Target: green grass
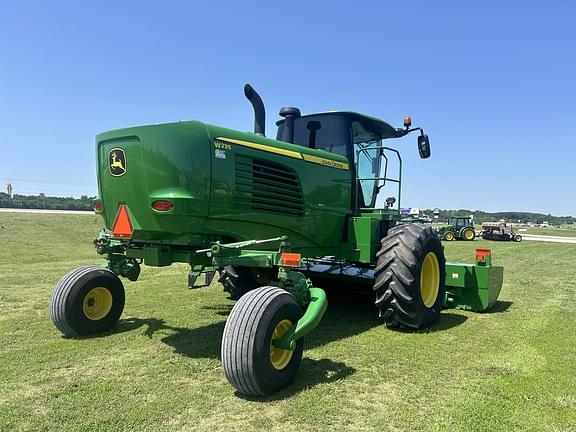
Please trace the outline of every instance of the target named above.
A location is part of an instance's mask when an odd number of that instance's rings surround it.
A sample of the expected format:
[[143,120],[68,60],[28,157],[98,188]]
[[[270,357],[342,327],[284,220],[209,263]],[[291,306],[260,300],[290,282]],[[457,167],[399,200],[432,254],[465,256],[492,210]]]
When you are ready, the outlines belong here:
[[[572,228],[539,227],[514,226],[513,228],[514,232],[519,234],[544,235],[551,236],[572,237],[576,237],[576,227]],[[476,231],[482,231],[482,224],[476,224],[475,227]]]
[[125,311],[114,333],[78,340],[62,338],[50,321],[48,306],[52,285],[72,267],[98,262],[91,243],[99,228],[99,220],[91,216],[0,214],[0,430],[164,431],[169,430],[244,431],[285,431],[347,430],[410,431],[525,430],[544,431],[576,430],[576,333],[573,326],[576,315],[576,245],[539,243],[451,242],[444,245],[449,261],[472,261],[475,247],[491,247],[495,264],[505,265],[505,279],[500,302],[492,313],[480,314],[445,309],[438,323],[425,332],[388,331],[377,319],[369,298],[331,295],[328,313],[316,332],[306,338],[304,359],[294,384],[278,394],[263,400],[248,400],[237,395],[224,377],[219,358],[220,340],[225,320],[233,303],[224,296],[218,283],[201,290],[186,290],[187,267],[144,268],[138,283],[126,282],[127,300]]
[[548,235],[551,236],[576,237],[576,228],[563,228],[529,227],[518,227],[514,229],[520,234]]

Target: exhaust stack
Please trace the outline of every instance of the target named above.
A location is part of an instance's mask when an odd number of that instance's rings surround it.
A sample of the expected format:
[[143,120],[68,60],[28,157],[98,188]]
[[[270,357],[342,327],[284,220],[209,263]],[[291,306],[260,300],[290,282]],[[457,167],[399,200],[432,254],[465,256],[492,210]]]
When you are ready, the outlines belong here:
[[265,110],[264,105],[261,98],[251,85],[247,83],[244,87],[244,92],[246,97],[251,103],[253,107],[254,111],[254,134],[262,136],[265,136]]

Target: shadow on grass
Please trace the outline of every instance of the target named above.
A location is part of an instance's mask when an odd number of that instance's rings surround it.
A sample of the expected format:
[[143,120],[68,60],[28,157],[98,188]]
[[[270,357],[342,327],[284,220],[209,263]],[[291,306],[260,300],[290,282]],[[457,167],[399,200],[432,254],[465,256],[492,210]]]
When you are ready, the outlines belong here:
[[493,307],[485,312],[483,312],[487,314],[496,313],[501,313],[508,312],[508,310],[513,303],[514,302],[508,301],[500,301],[500,300],[495,303]]
[[251,401],[263,402],[281,400],[288,398],[303,391],[311,388],[319,384],[331,383],[345,379],[357,371],[353,368],[341,362],[335,362],[328,359],[324,359],[316,360],[307,358],[303,358],[297,374],[294,380],[289,386],[274,394],[266,397],[248,397],[236,391],[235,395],[240,398]]
[[[329,307],[317,329],[305,338],[304,345],[306,350],[360,334],[383,324],[377,316],[371,295],[353,295],[340,291],[328,291]],[[126,318],[119,321],[112,333],[122,333],[144,328],[143,334],[151,338],[158,333],[167,334],[161,338],[161,342],[173,347],[175,352],[186,357],[220,359],[220,344],[226,321],[221,319],[213,323],[195,328],[189,328],[173,326],[158,318]],[[284,390],[265,398],[247,398],[239,394],[236,395],[249,400],[262,401],[282,400],[319,384],[335,382],[346,378],[357,371],[344,363],[325,359],[316,360],[305,357],[294,382]],[[434,332],[446,330],[461,324],[466,320],[466,316],[443,311],[440,318],[431,328],[420,330],[416,332]],[[230,312],[232,305],[213,305],[203,309],[213,311],[215,318],[226,317]]]
[[[224,328],[225,321],[223,321],[192,329],[178,327],[167,325],[162,319],[152,318],[143,319],[137,318],[122,319],[117,324],[115,334],[134,330],[140,328],[145,328],[144,334],[149,337],[160,331],[169,331],[173,333],[162,338],[162,342],[174,348],[176,353],[192,358],[207,358],[220,359],[220,344]],[[337,362],[327,359],[316,360],[307,358],[303,358],[297,375],[293,383],[281,391],[265,398],[251,398],[244,396],[237,392],[236,395],[247,400],[262,401],[270,401],[284,399],[320,384],[335,382],[346,378],[357,371],[342,362]],[[313,346],[322,343],[322,339],[315,338]],[[305,341],[305,348],[312,346]]]
[[430,333],[448,330],[459,325],[463,324],[468,318],[467,316],[457,314],[444,310],[440,313],[440,317],[430,328],[418,330],[418,332],[426,333]]
[[203,306],[202,305],[202,309],[212,311],[214,311],[215,314],[226,317],[229,315],[232,309],[233,305],[231,304],[227,304],[225,305]]
[[[144,335],[152,337],[159,332],[166,332],[171,333],[160,340],[173,348],[178,354],[193,358],[220,358],[220,344],[226,320],[221,320],[207,325],[194,328],[189,328],[173,326],[159,318],[127,318],[120,320],[112,331],[95,337],[98,337],[113,333],[122,333],[144,328]],[[383,324],[376,315],[374,307],[369,298],[360,296],[348,297],[337,295],[330,295],[329,302],[329,307],[317,329],[305,338],[305,349],[312,348],[362,333],[374,327]],[[228,316],[232,307],[231,305],[217,305],[203,308],[214,311],[215,316]]]
[[[372,297],[367,295],[349,295],[343,291],[328,291],[329,299],[329,307],[318,327],[312,333],[305,337],[305,349],[310,349],[360,334],[383,324],[377,316]],[[216,359],[220,358],[220,344],[226,320],[221,320],[207,325],[194,328],[178,327],[170,325],[162,319],[154,318],[129,318],[120,320],[112,333],[121,333],[130,331],[140,328],[145,328],[144,335],[151,337],[162,330],[171,333],[161,338],[162,342],[174,348],[175,352],[184,356],[192,358],[209,358]],[[415,331],[421,333],[443,331],[462,324],[468,317],[443,311],[438,321],[431,328]],[[227,316],[233,305],[216,305],[203,308],[213,311],[216,316]],[[414,330],[397,330],[403,332],[414,333]]]
[[178,354],[192,358],[212,358],[216,359],[220,358],[220,343],[224,329],[225,321],[221,321],[196,328],[189,328],[172,326],[166,323],[163,319],[153,318],[129,318],[119,320],[112,333],[120,333],[132,331],[141,328],[145,329],[143,334],[151,338],[158,332],[163,331],[167,331],[171,333],[161,339],[162,342],[173,347]]
[[429,327],[416,330],[417,329],[413,329],[397,327],[390,328],[390,330],[399,333],[414,334],[431,333],[448,330],[452,328],[462,324],[468,319],[466,316],[452,313],[445,310],[443,310],[440,315],[439,319],[433,324]]

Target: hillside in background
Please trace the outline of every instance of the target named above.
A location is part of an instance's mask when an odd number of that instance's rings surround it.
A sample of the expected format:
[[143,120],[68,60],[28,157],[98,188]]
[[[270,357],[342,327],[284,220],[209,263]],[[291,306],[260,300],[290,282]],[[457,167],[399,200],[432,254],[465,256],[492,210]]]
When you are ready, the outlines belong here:
[[[445,221],[451,216],[466,216],[473,215],[476,223],[495,221],[502,219],[508,222],[517,223],[528,223],[541,224],[545,222],[551,225],[557,225],[572,224],[576,223],[576,217],[568,216],[555,216],[548,214],[525,212],[515,212],[511,211],[505,212],[495,212],[493,213],[476,210],[458,209],[460,210],[440,210],[439,217],[440,221]],[[433,213],[433,209],[425,209],[423,213],[432,217]]]

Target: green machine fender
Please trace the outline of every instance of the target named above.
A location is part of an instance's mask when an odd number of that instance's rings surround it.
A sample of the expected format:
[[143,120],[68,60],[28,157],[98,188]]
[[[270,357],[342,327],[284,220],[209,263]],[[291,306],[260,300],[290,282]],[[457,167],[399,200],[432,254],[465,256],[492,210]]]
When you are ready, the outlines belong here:
[[310,288],[310,301],[303,316],[299,320],[290,330],[285,333],[281,339],[273,342],[275,346],[286,349],[293,350],[295,349],[297,340],[305,336],[315,329],[320,322],[327,308],[327,299],[325,291],[319,288]]
[[476,249],[476,264],[452,263],[446,263],[446,285],[447,295],[445,303],[446,307],[483,312],[488,310],[493,307],[497,300],[500,293],[503,282],[503,266],[491,266],[491,251],[487,249]]

